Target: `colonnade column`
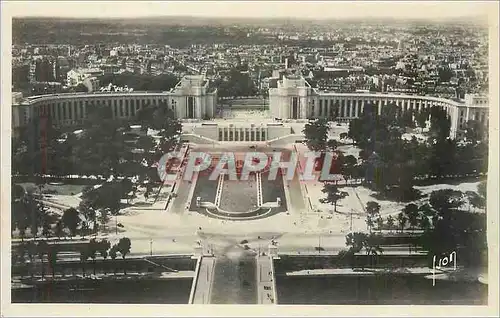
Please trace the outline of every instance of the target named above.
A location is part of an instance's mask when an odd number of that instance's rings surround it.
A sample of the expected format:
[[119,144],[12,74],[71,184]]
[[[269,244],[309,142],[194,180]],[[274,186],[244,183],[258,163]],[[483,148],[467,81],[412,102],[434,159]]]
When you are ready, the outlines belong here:
[[73,119],[71,120],[75,121],[78,121],[79,119],[79,112],[78,108],[77,101],[72,101],[71,104],[72,102],[71,108],[72,106],[73,114]]

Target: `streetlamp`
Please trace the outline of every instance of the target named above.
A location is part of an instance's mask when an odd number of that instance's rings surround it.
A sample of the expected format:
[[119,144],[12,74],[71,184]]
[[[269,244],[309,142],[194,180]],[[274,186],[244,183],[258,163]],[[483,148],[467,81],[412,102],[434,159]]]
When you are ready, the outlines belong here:
[[150,256],[152,256],[152,245],[153,241],[154,240],[150,239]]
[[174,118],[177,118],[177,110],[176,106],[177,102],[176,100],[172,99],[172,110],[174,114]]
[[353,209],[351,209],[350,216],[350,230],[352,233],[352,223]]
[[118,233],[118,229],[117,231],[118,227],[117,223],[118,225],[117,220],[117,214],[115,214],[115,233],[117,236]]
[[320,255],[321,252],[321,234],[319,234],[318,239],[318,251]]

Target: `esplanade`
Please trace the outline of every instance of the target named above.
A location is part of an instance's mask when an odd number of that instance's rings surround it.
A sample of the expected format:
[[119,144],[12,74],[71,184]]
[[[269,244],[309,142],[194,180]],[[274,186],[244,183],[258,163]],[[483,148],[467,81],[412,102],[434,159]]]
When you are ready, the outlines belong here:
[[[435,106],[445,109],[451,118],[451,137],[455,137],[463,129],[468,120],[477,120],[487,125],[489,105],[487,96],[467,94],[464,100],[452,100],[438,97],[396,94],[356,92],[352,93],[341,93],[322,91],[311,87],[302,76],[285,76],[275,80],[269,89],[269,117],[290,120],[304,120],[310,118],[333,118],[340,122],[346,122],[358,117],[368,103],[377,105],[379,113],[383,112],[384,105],[394,104],[400,107],[402,111],[426,109]],[[128,118],[134,116],[143,106],[163,104],[172,109],[177,118],[199,120],[216,118],[217,98],[217,89],[211,85],[210,81],[199,75],[190,75],[183,78],[172,90],[164,92],[107,92],[85,93],[69,93],[34,96],[13,102],[12,115],[12,131],[29,123],[31,119],[40,116],[46,116],[59,125],[69,126],[80,122],[86,117],[86,108],[90,105],[109,105],[115,118]],[[233,140],[233,138],[213,136],[215,140]],[[273,137],[261,135],[258,139],[265,140]],[[253,138],[239,137],[235,140],[248,140]],[[218,130],[220,135],[226,130]]]

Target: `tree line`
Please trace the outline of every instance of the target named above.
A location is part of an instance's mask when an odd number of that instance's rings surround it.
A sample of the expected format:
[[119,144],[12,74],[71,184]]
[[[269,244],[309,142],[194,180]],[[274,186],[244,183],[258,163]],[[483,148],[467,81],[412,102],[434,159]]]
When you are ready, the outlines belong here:
[[[87,117],[79,127],[68,129],[56,126],[48,117],[44,120],[35,118],[18,137],[12,137],[12,168],[13,174],[35,177],[45,175],[63,177],[71,175],[88,176],[97,176],[103,179],[108,179],[111,175],[117,178],[138,176],[143,181],[158,181],[156,170],[152,165],[165,153],[172,150],[177,146],[182,129],[182,125],[166,105],[148,105],[138,111],[136,115],[129,119],[121,119],[113,118],[110,107],[92,104],[87,109]],[[137,133],[131,130],[131,125],[141,125],[141,131]],[[147,134],[148,130],[157,131],[157,139]],[[80,134],[71,133],[78,128],[82,130]]]
[[[487,132],[482,124],[474,121],[468,123],[464,138],[456,139],[449,138],[451,124],[446,112],[436,107],[406,114],[401,112],[397,106],[384,107],[384,112],[380,116],[376,110],[376,105],[368,105],[360,117],[350,122],[348,133],[341,134],[341,141],[351,140],[352,144],[360,148],[359,159],[351,155],[346,156],[338,149],[340,142],[329,138],[330,124],[329,119],[311,119],[304,128],[306,144],[310,150],[323,152],[318,167],[322,165],[325,158],[324,152],[333,152],[336,156],[333,173],[342,174],[347,185],[348,180],[360,180],[362,184],[375,191],[380,198],[402,201],[413,201],[423,196],[414,188],[415,183],[423,181],[438,183],[445,178],[452,178],[468,176],[485,176],[487,172]],[[390,215],[384,220],[380,214],[380,205],[374,201],[369,201],[364,208],[366,215],[367,233],[361,232],[350,233],[346,238],[346,244],[349,248],[340,252],[341,258],[352,259],[353,255],[363,250],[373,259],[383,251],[382,244],[384,236],[376,230],[398,230],[402,233],[408,230],[420,229],[423,233],[414,245],[427,251],[429,256],[447,253],[459,249],[463,264],[472,265],[484,265],[487,248],[486,241],[486,213],[477,213],[476,209],[484,210],[486,203],[486,184],[484,180],[478,187],[478,192],[470,191],[463,192],[450,189],[432,191],[429,197],[429,203],[418,205],[414,203],[407,204],[397,215]],[[337,202],[348,195],[339,185],[337,181],[325,181],[323,189],[325,196],[320,202],[332,204],[337,212]],[[428,128],[427,138],[421,142],[414,137],[409,140],[404,139],[403,135],[407,128]],[[466,202],[468,209],[464,210]]]
[[[13,255],[12,262],[23,267],[19,272],[22,279],[27,270],[29,275],[33,279],[36,273],[37,262],[40,264],[40,270],[41,278],[44,279],[46,275],[50,273],[53,279],[58,271],[58,256],[62,251],[60,245],[48,243],[49,242],[43,240],[39,241],[34,241],[24,242],[13,247]],[[110,259],[114,262],[120,255],[123,261],[131,249],[131,242],[129,238],[123,236],[117,243],[112,245],[107,239],[98,240],[93,238],[87,243],[78,243],[74,248],[74,252],[79,252],[79,260],[82,271],[82,275],[85,277],[87,273],[87,262],[92,259],[93,270],[93,274],[96,275],[96,261],[99,257],[104,261]],[[76,275],[74,267],[70,266],[72,271],[72,276]],[[60,271],[64,278],[65,272],[61,266]],[[123,266],[124,274],[126,274],[126,268]],[[116,266],[114,272],[116,275]]]

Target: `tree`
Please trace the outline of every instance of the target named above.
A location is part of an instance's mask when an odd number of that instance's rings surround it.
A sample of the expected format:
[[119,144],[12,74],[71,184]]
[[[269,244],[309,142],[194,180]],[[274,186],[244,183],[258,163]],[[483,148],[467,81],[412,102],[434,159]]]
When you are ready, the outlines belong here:
[[156,144],[152,136],[147,135],[143,135],[138,138],[136,142],[136,146],[138,149],[142,149],[144,151],[143,156],[142,158],[145,159],[148,164],[151,164],[153,159],[151,154],[154,150],[156,146]]
[[[120,239],[117,245],[117,249],[120,253],[122,255],[122,259],[125,260],[126,255],[129,253],[130,253],[131,246],[131,242],[129,238],[125,237]],[[124,274],[126,274],[126,267],[124,264]]]
[[40,219],[38,215],[37,207],[37,203],[33,197],[30,198],[30,199],[26,201],[26,207],[29,214],[30,224],[30,232],[33,238],[37,237],[40,224]]
[[160,103],[158,106],[149,105],[144,108],[137,114],[139,123],[142,129],[146,131],[149,129],[157,130],[160,137],[159,147],[163,153],[166,153],[173,150],[178,144],[180,136],[182,132],[182,124],[175,116],[174,111],[165,104]]
[[469,120],[466,124],[465,136],[467,141],[470,142],[475,145],[476,144],[480,142],[485,140],[485,138],[487,135],[487,130],[485,126],[480,121],[476,120]]
[[132,191],[133,187],[132,181],[128,178],[123,178],[120,185],[121,187],[121,196],[122,198],[126,198],[128,204],[129,198],[129,193]]
[[86,272],[85,265],[88,259],[88,247],[86,246],[81,250],[80,251],[80,261],[82,268],[82,273],[84,277],[86,276]]
[[310,119],[304,127],[303,132],[305,136],[306,142],[307,147],[312,151],[325,151],[327,144],[328,137],[328,133],[330,129],[329,122],[325,119]]
[[117,181],[110,184],[105,188],[98,194],[100,198],[101,202],[101,207],[107,209],[111,212],[112,215],[118,215],[121,208],[121,198],[123,197],[123,193],[122,186],[120,182]]
[[373,266],[374,264],[373,259],[378,255],[383,253],[383,250],[380,245],[381,244],[382,236],[378,235],[374,233],[370,233],[366,238],[364,246],[366,253],[366,254],[370,256],[370,265]]
[[429,230],[431,226],[431,222],[429,221],[429,217],[425,215],[420,215],[419,220],[418,218],[418,223],[421,229],[425,230],[423,231]]
[[100,224],[102,225],[104,231],[105,229],[106,231],[106,227],[109,221],[110,221],[109,210],[104,208],[99,210],[99,215],[98,219]]
[[75,236],[79,225],[81,221],[80,218],[79,213],[76,209],[72,208],[69,208],[63,212],[63,215],[61,220],[64,225],[68,228],[72,237]]
[[28,256],[30,260],[31,268],[31,278],[33,278],[35,269],[35,263],[34,259],[37,254],[37,244],[34,242],[36,241],[29,241],[27,244],[27,250]]
[[[48,250],[47,256],[50,269],[51,269],[53,280],[55,277],[55,273],[56,269],[57,261],[58,248],[56,244],[52,244]],[[64,274],[64,269],[63,271],[63,276]]]
[[442,217],[436,220],[434,226],[425,231],[421,238],[420,244],[428,253],[429,257],[436,255],[440,256],[445,253],[449,254],[452,251],[456,251],[460,256],[460,261],[463,266],[467,267],[484,266],[487,262],[486,216],[484,213],[471,213],[464,211],[458,211],[452,214],[452,217]]
[[[26,259],[25,259],[27,252],[27,247],[25,243],[23,242],[17,246],[18,247],[14,249],[14,245],[13,248],[14,252],[12,257],[13,259],[16,263],[20,263],[21,265],[25,265],[26,263]],[[20,273],[22,279],[24,275],[24,272],[22,271]]]
[[58,220],[56,224],[54,230],[54,235],[58,237],[60,239],[64,234],[64,227],[61,220]]
[[403,232],[405,226],[407,221],[407,218],[403,212],[400,212],[397,217],[399,227],[401,232]]
[[88,92],[88,87],[81,83],[79,84],[78,85],[74,87],[74,91],[77,92]]
[[479,183],[477,187],[478,193],[482,198],[486,199],[487,197],[487,182],[485,181],[483,181]]
[[439,190],[432,191],[430,195],[429,202],[433,209],[437,211],[439,215],[448,214],[451,210],[455,210],[460,207],[463,203],[463,193],[460,191],[449,189],[445,189]]
[[354,233],[349,233],[346,237],[346,246],[348,246],[353,253],[358,253],[365,247],[367,238],[369,236],[365,233],[361,232],[352,232]]
[[384,225],[384,221],[381,216],[377,216],[379,217],[376,219],[377,226],[380,231],[383,230]]
[[427,203],[422,205],[418,208],[418,212],[421,216],[422,215],[429,217],[432,217],[436,215],[436,211],[428,204]]
[[84,218],[82,222],[82,230],[85,229],[90,229],[90,225],[93,224],[93,230],[97,232],[97,225],[96,227],[97,219],[97,214],[95,208],[90,205],[88,201],[84,200],[80,202],[78,209],[80,213]]
[[[109,241],[105,239],[102,239],[98,244],[98,251],[101,256],[101,258],[102,256],[105,262],[109,254],[108,251],[109,250],[111,245]],[[103,266],[105,271],[105,275],[106,274],[106,270],[105,266]]]
[[[113,245],[109,252],[109,255],[113,261],[116,259],[118,250],[117,247],[116,243],[115,245]],[[116,265],[114,268],[114,275],[116,275]]]
[[368,146],[374,142],[373,137],[376,136],[375,131],[380,130],[385,123],[380,122],[377,112],[378,105],[369,103],[364,105],[363,112],[360,117],[353,120],[349,123],[348,137],[352,139],[357,145],[364,149]]
[[380,212],[380,204],[374,201],[368,201],[366,204],[366,212],[370,217],[374,217],[378,215]]
[[437,106],[435,106],[430,108],[431,135],[438,140],[444,140],[448,138],[450,133],[451,123],[450,118],[447,114],[445,110]]
[[343,249],[338,252],[338,259],[339,265],[343,265],[347,260],[347,262],[353,270],[355,266],[354,258],[354,254],[352,250],[351,249],[347,250],[345,250]]
[[96,274],[96,261],[97,253],[99,250],[99,242],[94,238],[92,238],[87,246],[87,257],[92,259],[93,263],[93,271],[94,277]]
[[12,230],[17,229],[19,230],[19,234],[23,243],[26,233],[26,229],[29,227],[30,221],[29,206],[28,208],[27,200],[24,198],[19,201],[11,201],[11,212]]
[[349,156],[342,157],[341,163],[342,165],[341,169],[342,173],[343,176],[346,181],[346,185],[347,183],[348,179],[352,178],[355,173],[355,167],[357,163],[357,159],[352,155],[347,155]]
[[428,119],[429,115],[429,111],[427,109],[423,109],[416,113],[416,121],[418,125],[421,128],[422,132],[425,127],[426,129],[426,123]]
[[48,253],[49,247],[47,243],[48,242],[41,240],[43,241],[39,241],[36,247],[38,252],[38,256],[41,262],[41,271],[42,279],[44,279],[44,272],[45,274],[44,265],[44,255]]
[[327,194],[326,198],[319,199],[321,203],[326,203],[333,204],[334,206],[334,211],[337,212],[337,201],[349,195],[345,192],[339,190],[337,185],[330,183],[325,182],[323,187],[322,192]]
[[26,192],[22,186],[18,184],[12,184],[11,192],[12,190],[11,201],[14,202],[18,202],[25,196]]
[[374,225],[374,223],[373,218],[369,215],[367,215],[365,222],[366,222],[368,229],[370,232],[370,234]]
[[52,234],[52,226],[58,219],[58,217],[53,214],[50,213],[47,207],[42,203],[39,207],[41,209],[39,217],[40,217],[42,226],[42,235],[46,237],[47,238],[51,236]]
[[481,196],[477,193],[473,191],[466,191],[465,194],[469,203],[469,211],[471,206],[478,209],[484,209],[486,205],[486,200]]
[[416,204],[410,203],[412,204],[408,204],[404,207],[403,212],[407,219],[412,229],[418,224],[419,208]]
[[392,230],[394,229],[395,222],[394,218],[390,215],[389,215],[386,222],[389,229]]

